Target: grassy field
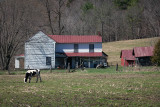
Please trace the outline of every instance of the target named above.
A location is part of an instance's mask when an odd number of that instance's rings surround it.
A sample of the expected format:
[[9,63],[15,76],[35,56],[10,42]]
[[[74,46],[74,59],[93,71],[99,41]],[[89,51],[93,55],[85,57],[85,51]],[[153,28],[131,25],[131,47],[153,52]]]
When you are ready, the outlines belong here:
[[65,70],[55,70],[51,73],[48,71],[42,71],[41,75],[43,82],[39,83],[35,83],[35,78],[32,79],[31,83],[23,83],[24,73],[23,71],[12,72],[12,75],[7,75],[1,70],[0,77],[0,107],[43,107],[66,106],[81,106],[85,107],[90,106],[105,106],[103,107],[110,106],[138,106],[149,107],[147,106],[160,107],[160,71],[148,70],[150,71],[131,71],[129,72],[125,71],[121,71],[125,68],[120,68],[121,72],[116,72],[115,67],[111,67],[106,69],[86,69],[83,71],[79,71],[71,73],[66,73]]
[[128,49],[133,49],[135,47],[151,46],[154,46],[158,39],[160,39],[160,37],[157,37],[153,38],[141,39],[129,40],[121,41],[113,42],[103,43],[103,51],[107,54],[109,55],[108,61],[110,65],[112,63],[114,65],[117,63],[121,64],[120,63],[120,54],[121,50]]

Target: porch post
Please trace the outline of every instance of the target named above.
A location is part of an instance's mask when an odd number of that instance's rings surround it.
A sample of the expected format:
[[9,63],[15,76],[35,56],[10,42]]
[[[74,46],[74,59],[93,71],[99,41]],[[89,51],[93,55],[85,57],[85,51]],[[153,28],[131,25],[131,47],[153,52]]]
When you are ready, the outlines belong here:
[[89,56],[88,66],[90,69],[90,58]]
[[67,67],[67,58],[64,58],[65,70]]

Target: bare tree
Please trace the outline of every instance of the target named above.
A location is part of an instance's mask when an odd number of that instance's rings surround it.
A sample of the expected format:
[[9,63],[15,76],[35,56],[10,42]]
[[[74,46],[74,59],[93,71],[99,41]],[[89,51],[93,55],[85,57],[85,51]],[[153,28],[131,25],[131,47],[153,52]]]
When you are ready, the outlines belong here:
[[58,5],[56,6],[58,6],[56,10],[54,11],[57,15],[58,19],[58,34],[61,35],[64,28],[64,26],[62,24],[62,19],[61,21],[62,16],[62,12],[63,10],[62,9],[65,3],[64,0],[58,0]]
[[50,3],[51,5],[50,0],[44,0],[41,2],[43,2],[46,8],[47,14],[49,25],[48,25],[50,29],[52,34],[54,34],[55,30],[54,32],[54,28],[52,24],[52,11],[51,7]]
[[27,8],[26,9],[24,5],[25,3],[21,0],[7,0],[0,2],[0,65],[3,70],[9,70],[11,60],[15,54],[23,45],[26,38],[25,31],[22,30],[26,29],[26,25],[27,27],[26,17],[25,13]]
[[159,36],[160,34],[160,9],[159,4],[160,6],[160,1],[158,0],[148,0],[146,1],[144,0],[140,1],[143,3],[144,11],[143,13],[144,17],[145,24],[148,26],[146,26],[148,29],[148,31],[152,32],[148,34],[152,34],[150,36],[154,37],[155,36]]
[[62,15],[64,10],[64,6],[65,7],[67,6],[65,5],[67,1],[65,0],[53,0],[55,1],[49,0],[42,0],[43,3],[46,9],[48,19],[50,30],[51,28],[51,33],[53,34],[57,34],[61,35],[63,30],[64,30],[64,27],[62,23]]

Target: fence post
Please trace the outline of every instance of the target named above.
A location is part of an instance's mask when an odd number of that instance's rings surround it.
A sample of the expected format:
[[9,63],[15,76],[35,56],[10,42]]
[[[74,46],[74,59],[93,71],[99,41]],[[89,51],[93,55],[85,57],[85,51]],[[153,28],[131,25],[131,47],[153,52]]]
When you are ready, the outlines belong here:
[[70,63],[68,63],[68,67],[67,71],[70,72]]
[[50,73],[52,73],[52,65],[51,63],[50,69]]
[[124,58],[124,72],[125,70],[126,62],[126,58]]
[[84,65],[82,61],[81,69],[83,72],[84,69]]
[[116,71],[118,71],[118,62],[116,66]]

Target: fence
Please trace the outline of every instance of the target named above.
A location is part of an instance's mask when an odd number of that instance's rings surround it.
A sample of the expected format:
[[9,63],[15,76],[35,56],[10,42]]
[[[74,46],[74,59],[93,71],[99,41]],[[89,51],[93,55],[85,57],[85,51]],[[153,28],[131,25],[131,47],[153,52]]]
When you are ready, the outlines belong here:
[[122,71],[126,72],[133,71],[160,71],[160,67],[154,66],[134,66],[132,67],[124,67],[123,66]]

